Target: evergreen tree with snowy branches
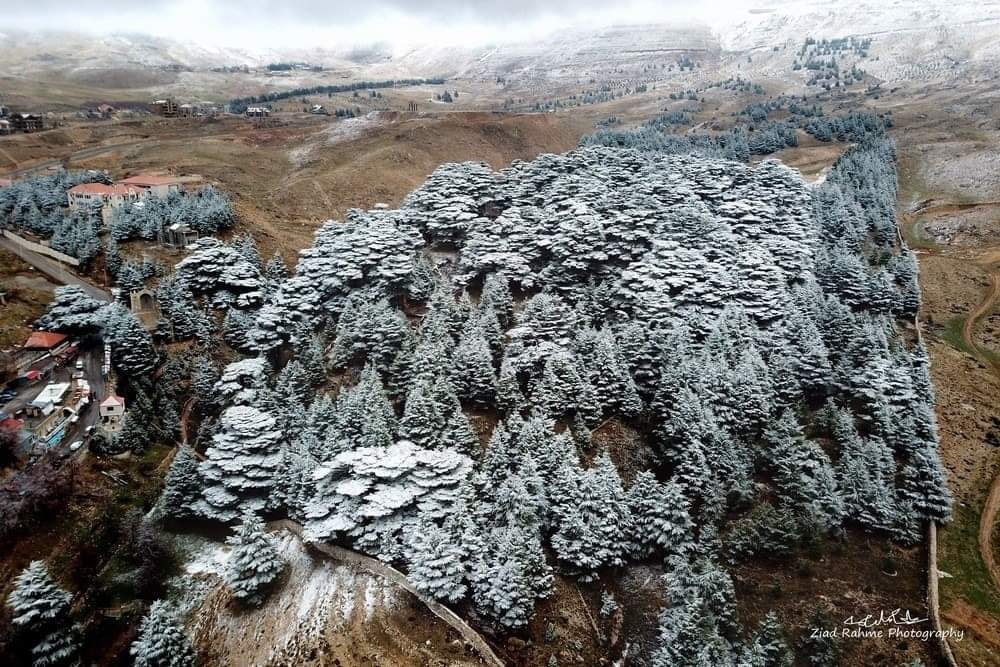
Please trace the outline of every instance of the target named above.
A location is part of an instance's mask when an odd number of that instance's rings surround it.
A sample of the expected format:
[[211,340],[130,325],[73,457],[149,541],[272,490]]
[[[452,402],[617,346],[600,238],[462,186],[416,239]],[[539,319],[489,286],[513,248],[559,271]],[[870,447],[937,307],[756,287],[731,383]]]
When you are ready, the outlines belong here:
[[156,600],[150,607],[149,611],[140,623],[138,636],[131,646],[130,651],[136,667],[193,667],[195,663],[195,654],[190,641],[186,635],[176,609],[168,601]]
[[31,646],[30,653],[31,664],[37,667],[73,664],[79,648],[79,634],[70,617],[71,595],[59,587],[49,574],[43,561],[36,560],[31,562],[14,580],[13,588],[6,601],[13,615],[11,621],[18,634]]
[[162,495],[162,506],[164,515],[172,519],[186,519],[195,515],[193,505],[198,499],[201,489],[201,484],[198,472],[198,460],[192,449],[186,445],[181,445],[171,463],[164,481],[164,487]]
[[408,577],[418,590],[434,598],[449,602],[458,602],[466,595],[465,580],[469,557],[462,544],[453,542],[451,533],[432,522],[420,521],[409,536],[409,547],[407,553]]
[[666,554],[683,554],[691,546],[693,526],[687,508],[687,501],[680,487],[672,482],[660,483],[649,470],[639,472],[628,491],[627,499],[633,521],[629,537],[629,553],[637,558],[647,558],[658,552]]
[[226,541],[232,548],[222,577],[236,600],[245,605],[254,606],[261,604],[267,592],[285,568],[285,564],[278,552],[272,537],[267,534],[263,522],[255,514],[249,513],[242,516],[242,522],[234,535]]

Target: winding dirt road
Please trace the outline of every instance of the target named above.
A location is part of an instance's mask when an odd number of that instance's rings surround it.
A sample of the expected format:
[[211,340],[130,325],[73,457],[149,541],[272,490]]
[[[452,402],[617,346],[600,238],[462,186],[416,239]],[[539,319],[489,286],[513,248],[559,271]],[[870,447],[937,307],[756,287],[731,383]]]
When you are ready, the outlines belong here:
[[[990,288],[965,319],[960,335],[966,347],[976,358],[985,363],[1000,377],[1000,365],[995,357],[984,353],[974,340],[974,334],[977,323],[991,313],[1000,296],[1000,249],[988,248],[982,250],[973,262],[985,270],[990,277]],[[978,550],[995,588],[1000,592],[1000,569],[994,557],[992,538],[1000,509],[1000,472],[993,479],[982,509],[978,529]],[[920,206],[916,210],[900,214],[897,228],[901,236],[904,232],[913,246],[922,246],[917,225],[918,217],[925,215],[946,215],[981,207],[995,208],[999,203],[990,201],[970,204],[945,204]],[[928,606],[934,621],[935,629],[941,630],[937,568],[937,526],[932,523],[928,531]],[[935,256],[952,261],[970,261],[952,255],[935,245],[920,248],[920,253]],[[941,638],[941,648],[945,662],[953,666],[957,664],[947,639]],[[952,615],[947,617],[951,623],[976,633],[968,618],[960,619]],[[992,644],[992,638],[980,636],[981,641]],[[919,336],[919,322],[915,322]]]
[[[982,512],[978,534],[979,552],[996,588],[1000,592],[1000,570],[995,559],[992,538],[1000,509],[1000,473],[992,481]],[[981,302],[965,321],[962,332],[963,342],[973,350],[982,353],[973,338],[973,333],[977,322],[991,312],[1000,295],[1000,271],[994,268],[990,271],[991,285],[990,289]],[[983,355],[996,374],[1000,377],[1000,366],[994,358]]]
[[[1000,251],[987,249],[973,262],[989,273],[990,288],[964,321],[961,333],[963,342],[976,358],[986,364],[1000,377],[1000,363],[977,344],[974,338],[975,326],[993,311],[1000,297]],[[989,572],[995,588],[1000,592],[1000,567],[996,561],[992,541],[1000,508],[1000,472],[993,479],[982,509],[978,533],[978,544],[981,557]],[[904,213],[901,218],[912,239],[917,233],[916,224],[918,215],[946,215],[981,207],[996,208],[1000,203],[990,201],[967,204],[944,204],[922,207],[911,213]],[[956,261],[960,260],[934,247],[920,249],[923,253]]]

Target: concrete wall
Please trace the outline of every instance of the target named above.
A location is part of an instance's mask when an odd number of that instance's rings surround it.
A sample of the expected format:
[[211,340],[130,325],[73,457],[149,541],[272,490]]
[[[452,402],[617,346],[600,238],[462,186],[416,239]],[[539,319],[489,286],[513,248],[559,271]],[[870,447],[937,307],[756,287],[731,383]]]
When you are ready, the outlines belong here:
[[55,250],[49,247],[28,240],[8,230],[2,230],[3,236],[24,249],[38,254],[47,256],[74,267],[79,266],[79,261],[75,258]]

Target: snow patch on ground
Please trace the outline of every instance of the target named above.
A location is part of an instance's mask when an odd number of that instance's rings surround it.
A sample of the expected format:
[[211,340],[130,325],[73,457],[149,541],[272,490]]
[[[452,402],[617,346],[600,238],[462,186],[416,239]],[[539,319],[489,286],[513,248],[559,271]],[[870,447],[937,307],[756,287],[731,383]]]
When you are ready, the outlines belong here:
[[371,112],[362,117],[348,118],[335,122],[324,130],[325,140],[325,145],[330,146],[338,143],[355,139],[364,135],[367,130],[377,127],[382,124],[380,112]]
[[314,139],[302,145],[288,151],[288,157],[291,163],[300,169],[315,159],[316,153],[320,148],[360,138],[369,130],[383,124],[380,112],[374,111],[363,117],[355,118],[333,119],[328,127],[316,134]]
[[219,545],[212,543],[207,543],[203,549],[197,552],[184,566],[184,572],[189,575],[212,574],[220,576],[228,561],[232,549],[225,545]]

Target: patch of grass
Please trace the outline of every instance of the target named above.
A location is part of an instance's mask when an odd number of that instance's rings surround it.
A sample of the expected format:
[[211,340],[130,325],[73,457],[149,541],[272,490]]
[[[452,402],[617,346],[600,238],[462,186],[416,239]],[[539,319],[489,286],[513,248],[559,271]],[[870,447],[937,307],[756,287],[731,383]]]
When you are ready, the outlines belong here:
[[943,340],[956,349],[977,358],[980,356],[978,350],[968,345],[965,340],[962,334],[967,318],[965,317],[956,317],[947,321],[941,336]]
[[947,321],[941,334],[941,338],[952,347],[975,358],[988,364],[1000,367],[1000,353],[971,346],[967,344],[962,334],[967,318],[963,317],[956,317]]
[[963,600],[980,610],[996,617],[1000,617],[1000,597],[979,552],[978,533],[982,506],[988,492],[990,475],[985,475],[977,488],[975,506],[959,503],[955,504],[952,522],[939,530],[938,568],[952,576],[940,579],[942,607],[948,608],[958,600]]
[[922,227],[923,223],[923,218],[917,218],[912,225],[902,224],[901,229],[907,243],[912,249],[935,250],[941,250],[941,245],[925,234]]

